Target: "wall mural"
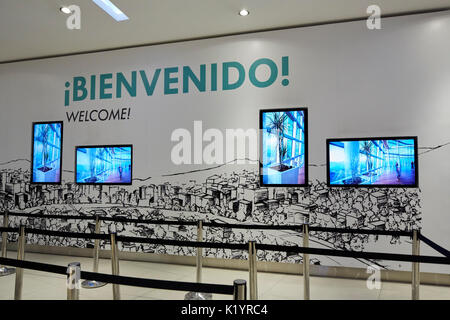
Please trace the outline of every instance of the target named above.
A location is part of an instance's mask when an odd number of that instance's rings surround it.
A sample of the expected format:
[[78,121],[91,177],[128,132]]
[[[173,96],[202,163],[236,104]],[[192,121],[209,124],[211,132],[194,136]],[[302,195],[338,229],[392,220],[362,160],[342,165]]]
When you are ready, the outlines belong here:
[[[192,173],[177,175],[177,182],[167,182],[155,183],[153,178],[135,179],[132,186],[108,186],[78,185],[72,182],[64,182],[60,185],[31,185],[26,160],[15,160],[0,169],[0,208],[33,213],[119,216],[131,218],[179,220],[199,220],[232,223],[269,224],[299,224],[309,220],[310,224],[316,226],[389,230],[409,230],[420,227],[421,219],[420,190],[408,188],[328,188],[324,181],[310,181],[310,188],[291,187],[273,188],[259,187],[258,171],[245,170],[220,172],[216,169],[207,171],[207,178],[201,181],[191,179]],[[243,243],[253,240],[262,243],[284,245],[297,245],[302,243],[301,234],[294,231],[264,230],[245,230],[221,228],[205,228],[205,241]],[[310,241],[312,247],[331,248],[360,251],[365,250],[373,251],[372,246],[383,239],[393,245],[410,245],[410,240],[406,238],[311,232]],[[114,223],[103,221],[101,232],[116,232],[123,235],[183,240],[196,240],[196,227]],[[10,217],[10,226],[17,226],[22,222],[37,228],[63,231],[94,232],[95,225],[93,221],[60,220],[37,218]],[[122,243],[119,249],[132,252],[149,252],[163,254],[195,255],[196,249],[146,244]],[[27,243],[52,246],[93,247],[93,242],[81,239],[68,239],[38,235],[28,235]],[[268,261],[297,263],[302,261],[301,255],[284,253],[259,251],[258,256],[259,261]],[[204,249],[204,256],[234,259],[246,259],[246,252],[223,249]],[[319,265],[348,265],[345,259],[311,256],[311,263]],[[377,264],[384,268],[400,267],[400,265],[391,266],[383,261],[370,261],[354,259],[359,267],[371,264]],[[10,234],[9,241],[17,241],[17,234]],[[108,249],[109,245],[101,244],[101,248]]]

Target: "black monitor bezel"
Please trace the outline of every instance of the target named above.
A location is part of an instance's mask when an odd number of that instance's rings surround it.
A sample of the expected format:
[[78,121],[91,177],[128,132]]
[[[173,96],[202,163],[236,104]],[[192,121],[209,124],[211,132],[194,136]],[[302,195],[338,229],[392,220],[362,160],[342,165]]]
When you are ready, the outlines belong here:
[[[326,164],[327,186],[331,188],[401,188],[419,188],[419,172],[418,149],[418,136],[391,136],[389,137],[372,137],[350,138],[330,138],[326,139],[326,152],[327,162]],[[414,140],[415,164],[415,184],[411,185],[385,184],[373,184],[369,185],[349,184],[338,184],[340,185],[330,183],[330,155],[329,148],[330,142],[355,141],[380,140],[403,140],[406,139],[410,139]]]
[[[111,145],[83,145],[75,146],[75,153],[74,174],[74,180],[75,184],[80,185],[132,185],[133,179],[133,173],[134,169],[133,164],[133,145],[131,144],[113,144]],[[114,148],[116,147],[131,147],[131,177],[130,182],[124,183],[106,182],[108,183],[88,182],[77,182],[77,150],[80,148]]]
[[[258,161],[259,165],[259,185],[262,187],[309,187],[309,161],[308,143],[309,139],[308,128],[308,108],[304,107],[284,107],[286,108],[262,109],[259,110],[259,157]],[[284,112],[287,111],[303,111],[304,115],[305,151],[305,184],[263,184],[263,165],[262,161],[263,139],[262,131],[263,129],[263,114],[269,112]]]
[[[32,128],[31,151],[31,155],[30,180],[30,184],[37,185],[60,185],[62,184],[63,164],[63,142],[64,122],[62,121],[41,121],[37,122],[32,122]],[[33,181],[33,177],[34,157],[34,139],[35,125],[48,124],[58,124],[58,122],[61,126],[61,141],[60,164],[60,172],[59,181],[57,182],[37,182]]]

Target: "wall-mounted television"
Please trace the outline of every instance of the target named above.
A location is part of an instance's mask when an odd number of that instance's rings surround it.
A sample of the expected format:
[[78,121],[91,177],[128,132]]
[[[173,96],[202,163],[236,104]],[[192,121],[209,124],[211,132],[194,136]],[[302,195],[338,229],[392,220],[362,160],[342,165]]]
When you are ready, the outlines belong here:
[[105,145],[101,146],[76,146],[75,169],[75,182],[78,184],[105,184],[116,185],[123,184],[130,185],[132,182],[133,158],[132,145]]
[[259,128],[260,144],[260,153],[259,157],[260,171],[260,185],[265,186],[308,186],[308,151],[307,108],[284,108],[282,109],[274,109],[260,110],[260,124]]
[[38,184],[61,184],[62,158],[63,136],[63,121],[55,121],[53,122],[34,122],[32,125],[32,145],[31,168],[31,183]]
[[418,154],[417,137],[383,137],[379,138],[327,139],[327,178],[328,186],[333,187],[418,187]]

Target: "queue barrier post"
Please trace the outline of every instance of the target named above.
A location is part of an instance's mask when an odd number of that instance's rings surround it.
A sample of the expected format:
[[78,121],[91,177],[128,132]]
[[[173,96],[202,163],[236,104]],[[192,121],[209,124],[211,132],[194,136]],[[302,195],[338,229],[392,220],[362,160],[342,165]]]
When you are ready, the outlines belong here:
[[[201,284],[202,280],[202,262],[203,250],[201,247],[197,247],[196,254],[196,282]],[[185,300],[212,300],[212,294],[210,293],[192,292],[188,292],[185,296]],[[200,219],[197,223],[197,241],[199,242],[203,242],[203,223]]]
[[257,285],[257,262],[256,241],[249,241],[249,254],[248,258],[249,262],[249,272],[250,292],[250,300],[258,300]]
[[[26,235],[25,234],[25,226],[21,225],[19,229],[19,240],[17,250],[17,260],[24,260],[25,250]],[[23,269],[21,268],[17,268],[16,271],[15,288],[14,299],[17,300],[21,300],[22,296],[23,280]]]
[[[94,243],[93,256],[93,272],[97,273],[99,268],[99,253],[100,239],[95,239]],[[108,283],[92,280],[84,280],[81,285],[82,287],[87,289],[103,287]],[[95,234],[100,234],[101,221],[98,215],[96,215],[95,218]]]
[[[412,265],[412,300],[419,300],[420,298],[420,266],[419,262],[413,262]],[[419,231],[417,230],[413,230],[412,249],[412,255],[419,256],[420,254],[420,248]]]
[[247,300],[247,284],[246,280],[240,279],[236,279],[233,283],[234,288],[233,297],[234,300]]
[[[3,232],[2,235],[2,239],[1,256],[4,258],[8,257],[7,256],[7,236],[8,236],[7,232]],[[9,213],[5,212],[3,218],[3,227],[6,228],[8,227],[8,214]]]
[[73,262],[68,264],[67,275],[67,283],[66,281],[67,289],[67,300],[79,300],[80,282],[80,278],[81,266],[80,262]]
[[[1,253],[1,257],[6,258],[7,258],[7,243],[8,233],[6,232],[2,232],[2,240]],[[0,277],[10,275],[15,273],[15,268],[8,267],[0,265]],[[7,229],[9,222],[9,216],[7,211],[4,212],[3,221],[3,227]]]
[[[303,286],[304,300],[310,300],[310,263],[309,254],[305,253],[303,253]],[[303,247],[308,248],[309,246],[309,228],[307,224],[303,224]]]
[[[119,261],[117,244],[116,239],[116,235],[115,233],[111,233],[111,253],[112,273],[114,275],[119,275]],[[116,300],[120,300],[120,287],[117,283],[112,285],[113,291],[113,299]]]
[[[202,257],[203,251],[201,247],[197,247],[196,266],[196,279],[197,283],[201,283],[202,281]],[[203,227],[202,222],[200,219],[197,224],[197,241],[199,242],[203,242]]]

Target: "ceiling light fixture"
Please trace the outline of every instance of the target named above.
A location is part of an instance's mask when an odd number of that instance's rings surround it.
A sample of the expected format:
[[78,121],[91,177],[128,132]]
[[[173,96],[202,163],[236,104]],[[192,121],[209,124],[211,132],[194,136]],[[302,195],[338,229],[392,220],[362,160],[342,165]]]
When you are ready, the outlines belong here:
[[249,11],[245,9],[242,9],[239,13],[240,16],[245,16],[249,15]]
[[122,21],[130,19],[116,6],[110,1],[108,0],[94,0],[92,1],[117,21]]
[[71,10],[67,7],[62,7],[61,6],[60,11],[65,14],[70,14],[71,12]]

